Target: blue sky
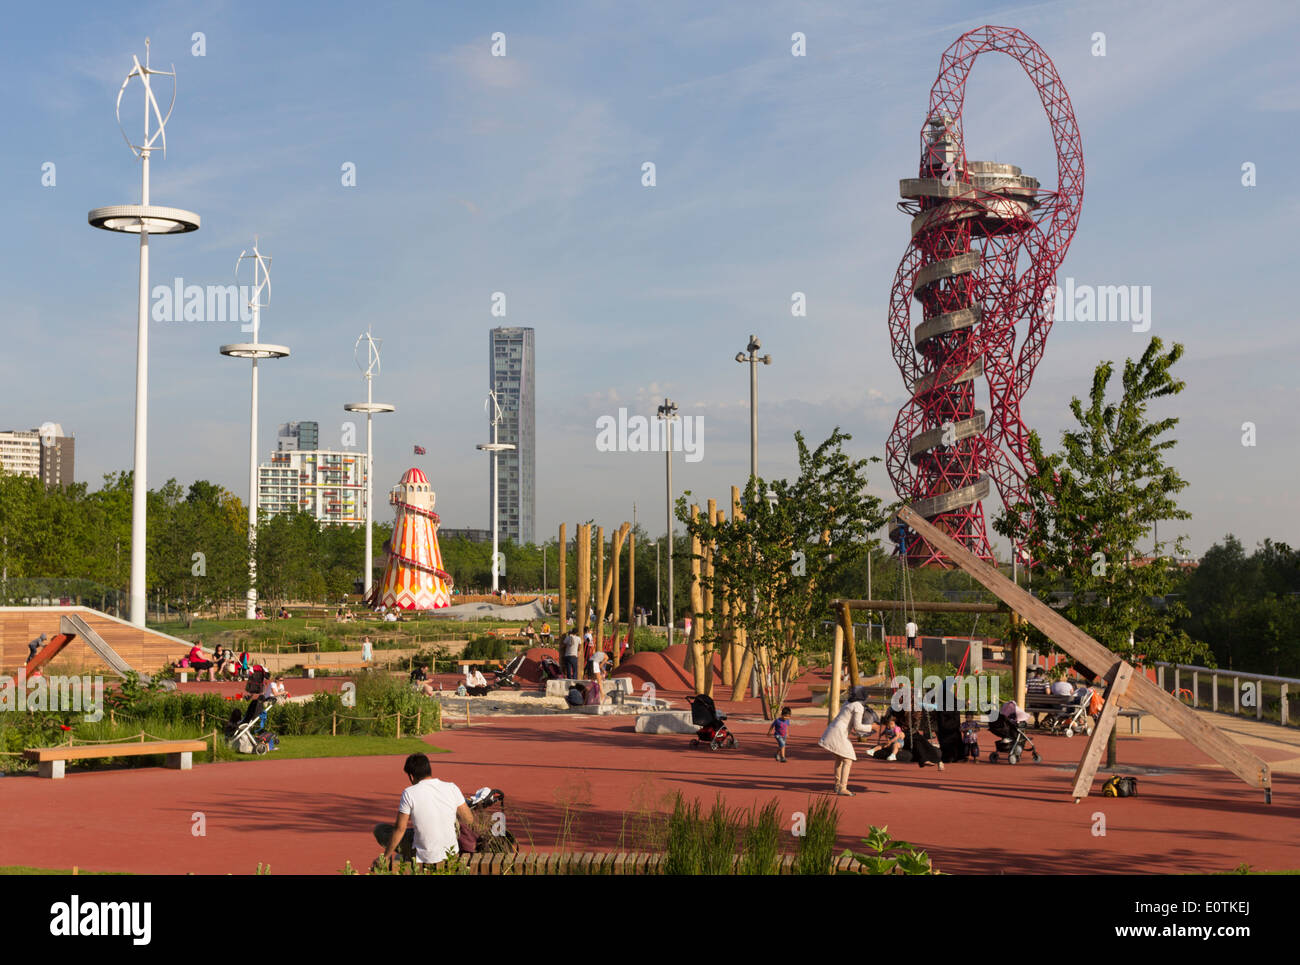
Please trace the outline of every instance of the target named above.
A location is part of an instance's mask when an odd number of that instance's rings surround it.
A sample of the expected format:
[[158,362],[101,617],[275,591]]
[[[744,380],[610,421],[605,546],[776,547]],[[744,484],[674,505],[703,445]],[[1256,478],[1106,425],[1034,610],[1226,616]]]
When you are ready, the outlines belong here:
[[[1154,335],[1185,343],[1187,391],[1166,408],[1181,418],[1175,462],[1191,484],[1182,501],[1195,517],[1179,527],[1198,554],[1229,530],[1250,544],[1269,536],[1297,544],[1296,314],[1289,288],[1300,198],[1297,188],[1300,14],[1293,3],[741,3],[391,4],[138,3],[117,12],[92,3],[10,10],[1,44],[7,132],[0,149],[11,235],[0,275],[8,349],[0,360],[0,428],[59,422],[77,436],[77,478],[89,481],[132,464],[137,244],[86,225],[89,208],[138,200],[139,168],[120,137],[112,107],[122,79],[151,36],[154,66],[175,64],[180,85],[165,156],[153,162],[152,201],[198,211],[201,231],[152,243],[152,283],[230,284],[235,259],[257,234],[272,257],[273,301],[263,315],[262,339],[291,346],[291,358],[263,366],[260,451],[270,452],[277,422],[319,420],[324,444],[339,437],[343,403],[365,397],[351,345],[368,324],[385,344],[376,398],[398,407],[377,422],[376,489],[382,494],[410,464],[430,474],[445,526],[487,526],[485,394],[488,328],[497,323],[536,328],[539,536],[563,521],[641,519],[654,533],[663,529],[662,457],[596,451],[596,420],[623,406],[647,414],[666,393],[705,423],[704,460],[674,469],[678,486],[721,498],[748,473],[748,374],[732,358],[756,332],[775,363],[760,370],[760,473],[790,474],[795,428],[816,442],[840,424],[860,455],[879,454],[905,392],[889,353],[886,319],[891,282],[908,238],[908,218],[896,210],[898,178],[915,176],[918,135],[942,51],[965,30],[987,23],[1018,26],[1045,48],[1063,79],[1080,123],[1087,176],[1081,223],[1061,274],[1086,285],[1151,285]],[[207,478],[247,495],[248,365],[220,357],[218,345],[246,338],[229,322],[154,323],[151,329],[150,485]],[[1047,124],[1028,79],[1008,57],[983,57],[968,83],[964,120],[968,157],[1013,162],[1052,186],[1056,171]],[[1140,355],[1148,338],[1124,323],[1059,323],[1025,404],[1026,420],[1054,444],[1098,361]],[[790,316],[791,292],[807,293],[808,317]],[[492,292],[507,293],[507,318],[490,316]],[[792,32],[807,35],[807,57],[790,56]],[[1257,424],[1257,446],[1240,445],[1244,421]],[[1241,186],[1242,163],[1256,164],[1257,187]],[[507,56],[490,56],[494,31],[506,34]],[[657,186],[641,186],[643,162],[656,164]],[[57,185],[41,186],[43,163],[55,162]],[[891,493],[883,466],[875,467],[872,488]],[[356,164],[356,187],[341,185],[343,163]],[[193,32],[204,32],[206,56],[191,56]],[[1091,55],[1095,32],[1106,33],[1106,57]],[[134,135],[140,94],[126,99]]]

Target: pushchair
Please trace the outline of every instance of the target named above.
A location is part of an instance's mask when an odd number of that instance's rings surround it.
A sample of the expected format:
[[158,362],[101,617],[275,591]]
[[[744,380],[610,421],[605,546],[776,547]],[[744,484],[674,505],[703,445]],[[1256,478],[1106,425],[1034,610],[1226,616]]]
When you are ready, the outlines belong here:
[[1050,733],[1055,734],[1060,733],[1069,738],[1077,733],[1085,733],[1091,735],[1093,727],[1093,719],[1090,712],[1093,691],[1089,688],[1082,687],[1077,690],[1068,703],[1064,704],[1059,710],[1046,714],[1041,725]]
[[996,738],[994,750],[989,753],[990,763],[997,763],[1001,755],[1005,756],[1009,764],[1017,764],[1025,749],[1030,752],[1035,763],[1042,759],[1025,732],[1020,717],[1022,713],[1014,701],[1010,701],[1001,708],[998,718],[989,724],[989,731]]
[[233,711],[224,731],[227,745],[242,754],[250,754],[263,755],[278,748],[279,744],[276,736],[262,729],[262,718],[265,710],[275,703],[275,698],[264,698],[259,695],[252,699],[241,717],[238,710]]
[[519,849],[516,840],[507,827],[504,810],[505,795],[501,790],[483,787],[466,799],[466,804],[475,815],[476,824],[481,824],[480,815],[487,816],[487,834],[479,834],[472,828],[460,828],[458,844],[462,853],[514,853]]
[[540,658],[539,667],[543,684],[547,681],[565,679],[565,674],[563,670],[555,659],[548,655],[544,655]]
[[517,676],[522,667],[527,655],[521,653],[499,670],[494,672],[494,685],[499,688],[511,688],[517,690],[523,685]]
[[700,728],[691,742],[691,747],[697,747],[707,743],[711,750],[717,750],[724,747],[735,748],[737,744],[735,737],[725,725],[726,715],[718,715],[713,699],[707,695],[698,695],[687,698],[691,707],[692,723]]

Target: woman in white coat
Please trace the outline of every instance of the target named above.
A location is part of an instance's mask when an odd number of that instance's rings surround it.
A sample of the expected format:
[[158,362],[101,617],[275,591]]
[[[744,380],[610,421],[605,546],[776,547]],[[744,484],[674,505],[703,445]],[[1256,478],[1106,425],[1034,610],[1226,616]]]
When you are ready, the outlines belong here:
[[817,744],[835,756],[835,792],[842,796],[852,796],[854,792],[847,787],[852,763],[857,759],[850,737],[851,732],[860,736],[870,736],[878,730],[878,715],[865,704],[867,692],[865,687],[858,686],[850,690],[845,703],[826,729]]

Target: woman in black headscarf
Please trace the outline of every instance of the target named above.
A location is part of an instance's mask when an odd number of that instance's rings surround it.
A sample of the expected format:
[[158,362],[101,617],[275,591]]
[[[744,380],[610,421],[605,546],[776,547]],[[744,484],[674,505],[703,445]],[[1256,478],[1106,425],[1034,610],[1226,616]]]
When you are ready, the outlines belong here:
[[964,760],[966,756],[965,746],[961,732],[961,714],[956,708],[956,698],[954,681],[946,679],[943,698],[940,709],[932,713],[941,756],[941,764]]

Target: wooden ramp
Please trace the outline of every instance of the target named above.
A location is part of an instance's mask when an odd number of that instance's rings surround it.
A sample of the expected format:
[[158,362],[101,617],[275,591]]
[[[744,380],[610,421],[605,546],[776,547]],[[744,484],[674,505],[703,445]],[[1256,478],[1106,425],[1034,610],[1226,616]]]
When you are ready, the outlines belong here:
[[[191,647],[189,642],[157,631],[136,627],[128,622],[87,607],[73,606],[35,606],[31,607],[0,607],[0,671],[14,673],[28,664],[28,643],[45,632],[51,639],[63,635],[75,637],[66,641],[41,664],[57,657],[61,671],[83,673],[122,673],[133,669],[143,675],[149,675],[185,656]],[[48,651],[55,641],[50,639],[44,648]]]
[[1088,795],[1106,743],[1120,709],[1130,707],[1150,713],[1250,785],[1265,790],[1266,800],[1271,804],[1271,777],[1267,763],[1229,738],[1224,732],[1208,723],[1133,667],[1030,593],[1010,581],[907,506],[898,511],[897,518],[1047,636],[1053,643],[1108,683],[1104,709],[1076,772],[1072,793],[1076,802]]

